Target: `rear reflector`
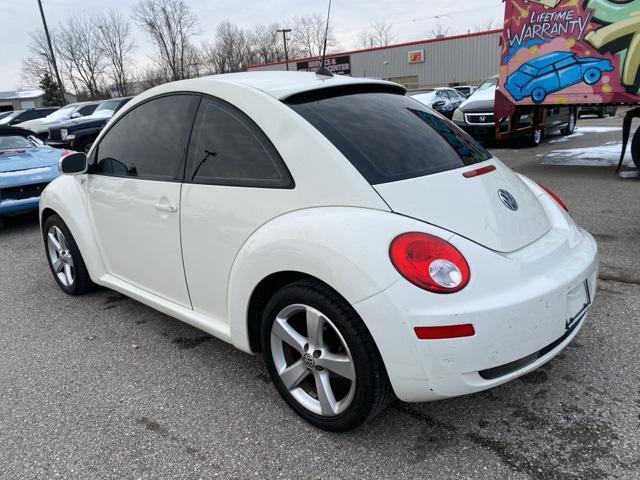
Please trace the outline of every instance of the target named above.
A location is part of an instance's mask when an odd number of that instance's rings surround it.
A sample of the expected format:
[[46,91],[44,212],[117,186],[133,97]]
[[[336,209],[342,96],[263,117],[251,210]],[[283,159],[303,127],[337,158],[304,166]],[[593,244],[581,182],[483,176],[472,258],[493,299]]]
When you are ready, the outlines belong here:
[[487,166],[483,167],[473,170],[462,173],[465,178],[471,178],[479,176],[496,170],[496,167],[493,165],[489,165]]
[[462,325],[436,326],[434,327],[415,327],[414,330],[418,339],[426,340],[445,339],[457,338],[475,336],[475,331],[472,324],[464,324]]

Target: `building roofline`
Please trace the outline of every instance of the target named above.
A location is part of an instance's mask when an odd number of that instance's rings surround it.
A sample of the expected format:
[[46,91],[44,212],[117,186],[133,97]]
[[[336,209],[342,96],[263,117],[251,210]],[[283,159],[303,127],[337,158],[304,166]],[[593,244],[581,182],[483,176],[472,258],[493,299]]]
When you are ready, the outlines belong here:
[[[434,43],[459,39],[502,33],[502,29],[495,29],[486,31],[455,35],[446,37],[421,40],[401,43],[391,45],[346,51],[327,54],[327,58],[333,58],[338,56],[369,52],[416,45]],[[257,68],[276,65],[284,65],[286,61],[277,61],[264,63],[248,65],[246,69]],[[319,56],[310,56],[312,57],[294,58],[289,59],[289,63],[304,61],[317,60]]]

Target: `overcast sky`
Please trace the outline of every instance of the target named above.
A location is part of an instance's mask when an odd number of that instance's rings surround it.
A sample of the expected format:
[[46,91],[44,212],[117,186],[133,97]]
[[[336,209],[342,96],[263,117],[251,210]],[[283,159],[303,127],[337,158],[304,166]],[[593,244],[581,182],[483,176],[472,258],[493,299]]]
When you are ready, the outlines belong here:
[[[383,21],[392,24],[398,42],[424,39],[438,22],[450,28],[452,33],[462,33],[491,21],[496,25],[501,23],[503,16],[503,0],[332,0],[332,19],[339,46],[343,51],[356,47],[358,33],[375,21]],[[216,25],[221,21],[228,20],[242,27],[250,27],[257,23],[285,22],[289,17],[317,12],[326,12],[327,0],[184,0],[200,20],[200,32],[196,42],[213,37]],[[0,91],[31,87],[20,78],[22,61],[28,54],[27,45],[29,32],[38,28],[41,23],[36,0],[0,0]],[[42,0],[50,29],[63,22],[66,18],[84,12],[91,13],[116,9],[124,13],[130,12],[138,0]],[[145,35],[136,26],[135,39],[138,46],[135,55],[136,65],[148,63],[153,50]]]

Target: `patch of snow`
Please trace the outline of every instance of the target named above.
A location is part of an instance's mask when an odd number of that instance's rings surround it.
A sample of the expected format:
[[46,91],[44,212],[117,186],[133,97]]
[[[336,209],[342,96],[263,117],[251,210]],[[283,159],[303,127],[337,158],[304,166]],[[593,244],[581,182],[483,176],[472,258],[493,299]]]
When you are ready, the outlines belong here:
[[576,131],[576,132],[570,135],[566,136],[562,136],[553,140],[548,141],[549,144],[564,143],[570,140],[575,138],[584,136],[584,133],[580,132],[581,131]]
[[[622,147],[622,142],[608,142],[603,145],[591,147],[577,148],[561,150],[555,150],[548,154],[542,162],[542,164],[551,165],[581,166],[595,166],[599,167],[610,166],[617,166],[618,164]],[[624,165],[629,166],[634,166],[630,156],[630,144],[626,152]]]
[[622,131],[622,127],[616,126],[578,126],[576,128],[576,132],[583,133],[609,133],[618,131]]

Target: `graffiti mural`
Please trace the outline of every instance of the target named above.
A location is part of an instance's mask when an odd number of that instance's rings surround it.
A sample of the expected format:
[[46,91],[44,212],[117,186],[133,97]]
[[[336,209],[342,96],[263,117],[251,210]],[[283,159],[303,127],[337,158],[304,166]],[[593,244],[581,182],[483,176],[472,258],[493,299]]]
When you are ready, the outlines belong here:
[[516,105],[614,103],[637,103],[640,99],[640,0],[621,1],[617,0],[507,0],[505,21],[501,46],[500,86],[496,104],[496,112],[500,116],[510,115]]

